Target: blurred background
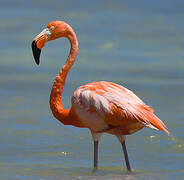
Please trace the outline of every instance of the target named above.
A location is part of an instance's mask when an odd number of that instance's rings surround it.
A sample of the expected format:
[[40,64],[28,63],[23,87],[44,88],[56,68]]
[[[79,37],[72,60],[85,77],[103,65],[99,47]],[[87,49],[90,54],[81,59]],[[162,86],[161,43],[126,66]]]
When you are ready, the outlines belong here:
[[[114,1],[104,0],[100,1],[64,0],[60,1],[36,0],[29,1],[17,0],[0,0],[0,94],[1,98],[0,105],[0,179],[40,179],[44,180],[53,179],[73,179],[77,178],[84,179],[168,179],[182,179],[184,175],[184,135],[183,131],[184,123],[184,58],[184,26],[183,22],[184,16],[184,2],[179,0],[131,1],[120,0]],[[132,135],[127,137],[127,143],[130,161],[134,170],[133,174],[127,174],[120,145],[116,138],[110,135],[103,135],[99,150],[99,163],[100,169],[92,175],[93,153],[93,144],[88,130],[62,125],[53,117],[49,108],[49,98],[52,85],[56,75],[64,63],[69,53],[69,42],[65,39],[61,39],[46,45],[42,51],[40,67],[35,64],[32,55],[31,44],[34,37],[52,20],[64,20],[74,28],[79,40],[79,54],[77,60],[68,76],[63,96],[63,102],[66,108],[70,107],[70,98],[75,89],[81,85],[89,82],[101,80],[112,81],[128,88],[140,97],[144,102],[153,107],[156,113],[168,127],[172,135],[169,137],[161,132],[146,128]]]

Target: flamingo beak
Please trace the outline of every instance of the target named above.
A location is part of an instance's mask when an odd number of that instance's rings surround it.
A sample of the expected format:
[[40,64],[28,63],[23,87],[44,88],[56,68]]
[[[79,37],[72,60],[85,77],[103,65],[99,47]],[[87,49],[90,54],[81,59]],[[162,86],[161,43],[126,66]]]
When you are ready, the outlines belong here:
[[32,43],[32,48],[33,56],[37,65],[39,65],[40,60],[38,59],[40,59],[41,49],[38,48],[36,43],[34,40]]
[[51,34],[50,30],[47,28],[43,30],[40,34],[36,36],[32,43],[32,50],[34,59],[37,65],[39,65],[40,61],[40,59],[41,49],[42,49],[49,38]]

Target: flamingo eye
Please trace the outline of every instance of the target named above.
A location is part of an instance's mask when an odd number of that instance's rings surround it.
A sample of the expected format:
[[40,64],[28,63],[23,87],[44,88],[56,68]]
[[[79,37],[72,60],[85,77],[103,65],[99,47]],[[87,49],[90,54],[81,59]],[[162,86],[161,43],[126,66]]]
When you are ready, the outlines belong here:
[[52,32],[51,31],[49,28],[46,28],[46,33],[45,31],[46,37],[47,41],[50,37]]
[[49,29],[51,32],[54,31],[55,27],[53,26],[52,25]]

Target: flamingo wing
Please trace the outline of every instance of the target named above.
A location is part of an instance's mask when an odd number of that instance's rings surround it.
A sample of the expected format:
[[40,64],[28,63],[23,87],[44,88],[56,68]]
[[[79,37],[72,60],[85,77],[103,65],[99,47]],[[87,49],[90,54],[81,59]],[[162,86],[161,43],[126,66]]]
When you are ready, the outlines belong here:
[[150,107],[143,103],[143,101],[139,98],[131,91],[117,84],[109,82],[101,81],[99,82],[95,82],[84,85],[78,88],[74,93],[72,100],[72,104],[76,104],[88,114],[88,118],[93,114],[94,114],[101,119],[97,121],[104,121],[101,123],[102,131],[108,131],[113,133],[112,129],[118,129],[126,134],[130,134],[146,126],[154,129],[161,130],[169,134],[163,122],[155,115],[154,115],[153,111]]

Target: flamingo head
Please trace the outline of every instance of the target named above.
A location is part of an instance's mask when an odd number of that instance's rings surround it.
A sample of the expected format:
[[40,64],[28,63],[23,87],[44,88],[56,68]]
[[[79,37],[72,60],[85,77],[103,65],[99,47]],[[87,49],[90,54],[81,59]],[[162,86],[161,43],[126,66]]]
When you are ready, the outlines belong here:
[[70,33],[70,29],[71,29],[69,25],[62,21],[51,21],[47,26],[42,32],[35,37],[32,43],[32,48],[33,56],[35,60],[36,63],[39,64],[40,60],[39,61],[40,57],[41,51],[44,46],[46,43],[46,42],[57,39],[63,37],[67,37]]

